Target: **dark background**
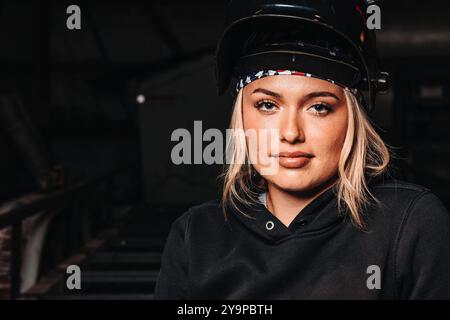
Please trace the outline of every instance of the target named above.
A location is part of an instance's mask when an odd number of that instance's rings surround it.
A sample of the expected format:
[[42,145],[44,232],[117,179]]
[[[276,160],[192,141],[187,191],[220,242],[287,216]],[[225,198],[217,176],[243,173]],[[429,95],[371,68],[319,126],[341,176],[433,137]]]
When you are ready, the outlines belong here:
[[[216,93],[213,65],[214,48],[223,24],[226,1],[128,1],[47,2],[1,1],[0,7],[0,91],[1,103],[12,103],[21,114],[11,118],[3,117],[0,127],[0,205],[35,192],[48,194],[124,166],[132,168],[119,176],[109,188],[109,205],[119,212],[119,208],[138,211],[145,221],[154,227],[163,216],[170,222],[190,205],[218,197],[220,165],[173,165],[170,160],[170,151],[175,144],[169,138],[175,128],[185,128],[193,133],[194,119],[203,121],[203,131],[209,128],[224,129],[228,126],[232,100],[230,92],[219,98]],[[392,80],[389,93],[379,96],[373,118],[386,142],[392,146],[397,158],[393,162],[395,176],[428,187],[450,206],[450,2],[433,0],[425,1],[382,1],[382,30],[378,32],[379,51]],[[67,226],[67,218],[54,218],[46,242],[38,268],[38,278],[47,273],[56,262],[70,256],[89,239],[93,238],[110,222],[108,217],[97,218],[105,205],[99,202],[96,209],[88,209],[90,236],[83,236],[86,225],[75,223]],[[66,7],[75,3],[81,7],[82,30],[67,30],[66,25]],[[61,235],[52,230],[62,227],[79,230],[70,236],[74,243],[68,248],[61,249]],[[153,210],[168,211],[167,215],[152,216]],[[77,209],[71,208],[71,219],[78,221]],[[95,199],[81,197],[89,208]],[[90,197],[96,198],[102,191],[90,192]],[[145,102],[138,103],[138,95],[145,98]]]

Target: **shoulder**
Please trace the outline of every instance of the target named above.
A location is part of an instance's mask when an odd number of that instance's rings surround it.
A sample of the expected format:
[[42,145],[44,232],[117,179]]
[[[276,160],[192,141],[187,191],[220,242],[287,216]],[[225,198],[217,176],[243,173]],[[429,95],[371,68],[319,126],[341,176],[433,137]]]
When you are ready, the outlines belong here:
[[439,201],[439,199],[434,195],[430,189],[424,186],[392,178],[388,178],[384,179],[380,179],[370,184],[369,189],[376,199],[384,204],[393,206],[397,208],[409,206],[418,201],[424,201],[420,199],[425,199],[435,201]]
[[448,225],[450,218],[450,214],[441,200],[428,188],[417,184],[395,179],[388,179],[375,182],[369,188],[383,210],[389,212],[389,216],[396,219],[400,224],[400,228],[412,228],[425,229],[434,225],[433,230],[440,224]]
[[[450,215],[443,203],[431,190],[422,186],[401,181],[396,181],[375,189],[383,193],[382,202],[399,201],[396,205],[398,210],[390,210],[385,217],[390,216],[390,220],[378,219],[383,222],[380,227],[387,229],[393,227],[394,232],[393,259],[394,274],[398,296],[402,299],[449,298],[450,278],[448,271],[450,267],[450,251],[447,246],[450,241]],[[393,217],[396,223],[390,226]],[[389,189],[392,194],[388,193]]]
[[415,193],[419,192],[430,191],[431,190],[421,185],[412,183],[397,179],[391,178],[384,178],[382,179],[378,179],[371,184],[371,188],[378,190],[399,191],[404,192]]

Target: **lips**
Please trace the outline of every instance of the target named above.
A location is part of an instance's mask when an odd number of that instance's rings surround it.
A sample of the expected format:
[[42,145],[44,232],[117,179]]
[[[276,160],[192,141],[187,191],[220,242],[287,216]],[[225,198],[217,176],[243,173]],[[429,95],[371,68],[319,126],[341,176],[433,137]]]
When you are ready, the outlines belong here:
[[300,168],[306,166],[314,156],[311,154],[300,151],[294,151],[292,152],[281,152],[276,156],[274,157],[278,158],[278,159],[280,166],[287,168]]
[[278,157],[286,157],[290,158],[301,157],[311,158],[314,156],[311,154],[300,151],[293,151],[291,152],[280,152],[278,155]]

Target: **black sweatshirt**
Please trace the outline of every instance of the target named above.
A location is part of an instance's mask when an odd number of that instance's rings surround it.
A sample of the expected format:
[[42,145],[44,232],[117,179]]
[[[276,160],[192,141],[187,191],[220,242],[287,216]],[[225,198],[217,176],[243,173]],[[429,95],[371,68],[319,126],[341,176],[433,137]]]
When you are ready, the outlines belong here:
[[155,290],[155,299],[450,299],[450,215],[439,199],[426,188],[396,180],[373,182],[368,188],[383,205],[372,204],[365,213],[367,226],[366,231],[359,231],[349,219],[342,218],[338,213],[335,187],[324,192],[307,205],[287,227],[261,204],[248,213],[257,219],[252,219],[232,210],[225,221],[219,201],[215,200],[191,208],[173,223],[165,245],[160,272]]

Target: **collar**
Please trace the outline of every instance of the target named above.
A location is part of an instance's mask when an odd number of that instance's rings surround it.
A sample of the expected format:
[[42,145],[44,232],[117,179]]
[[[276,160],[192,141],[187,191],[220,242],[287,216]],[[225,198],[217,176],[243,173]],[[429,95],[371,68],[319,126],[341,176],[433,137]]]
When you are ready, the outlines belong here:
[[244,212],[251,217],[244,215],[235,209],[231,209],[233,218],[234,217],[248,229],[269,241],[274,242],[280,242],[292,237],[297,237],[303,235],[321,232],[332,227],[343,220],[342,216],[338,214],[337,201],[337,193],[336,184],[314,199],[306,206],[302,209],[292,221],[289,226],[285,226],[280,220],[267,209],[264,203],[258,203],[249,208],[247,207]]

